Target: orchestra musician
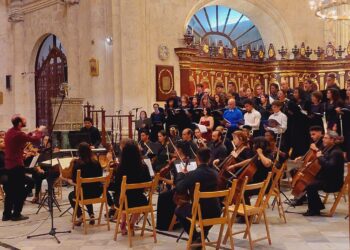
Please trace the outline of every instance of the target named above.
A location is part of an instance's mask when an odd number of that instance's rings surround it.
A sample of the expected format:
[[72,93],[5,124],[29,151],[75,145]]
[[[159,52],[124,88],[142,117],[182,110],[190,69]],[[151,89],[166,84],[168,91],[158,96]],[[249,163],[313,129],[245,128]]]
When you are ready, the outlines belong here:
[[191,159],[195,159],[196,158],[196,154],[198,149],[198,147],[194,141],[193,141],[192,137],[192,133],[193,133],[191,129],[187,128],[182,131],[182,141],[185,145],[185,146],[190,153],[190,157]]
[[[269,130],[267,131],[266,131],[264,136],[268,143],[272,154],[274,163],[276,168],[281,168],[288,158],[288,154],[280,150],[277,145],[277,140],[276,142],[277,137],[275,133],[273,131]],[[277,157],[278,154],[278,159]]]
[[[175,192],[175,188],[169,188],[171,189],[166,189],[161,192],[158,197],[157,208],[157,223],[156,228],[159,230],[167,230],[171,222],[176,206],[173,199]],[[178,174],[175,168],[175,166],[180,164],[185,165],[190,159],[191,153],[183,142],[179,141],[176,145],[175,152],[176,152],[176,156],[175,160],[170,161],[167,166],[169,173],[161,174],[161,177],[168,179],[167,184],[171,184],[174,185],[174,180]]]
[[316,154],[318,160],[321,167],[319,172],[316,177],[316,180],[306,187],[306,192],[308,199],[308,210],[302,215],[307,216],[316,216],[320,215],[320,210],[324,209],[325,207],[319,196],[318,191],[322,190],[329,193],[338,192],[341,188],[343,184],[344,178],[344,159],[343,154],[341,150],[336,143],[339,137],[335,131],[330,131],[323,136],[323,146],[326,148],[322,151],[318,150]]
[[[309,128],[309,132],[311,140],[311,143],[309,149],[315,153],[316,152],[321,151],[324,149],[323,142],[323,127],[319,126],[313,126]],[[307,200],[307,199],[306,195],[304,195],[298,199],[292,199],[292,201],[291,205],[294,206],[300,206],[304,204]],[[308,159],[303,159],[307,156],[306,155],[304,156],[300,156],[296,158],[295,159],[296,162],[303,160],[304,161]],[[291,173],[292,177],[296,174],[296,170],[292,170]],[[304,162],[304,165],[308,163]]]
[[89,135],[91,146],[94,148],[98,148],[101,143],[101,136],[99,131],[98,128],[94,127],[92,118],[88,117],[85,117],[84,120],[84,128],[83,126],[80,130],[81,133],[85,133]]
[[25,198],[26,198],[25,183],[25,172],[23,159],[24,149],[27,142],[39,143],[45,129],[45,127],[41,126],[32,133],[26,134],[20,130],[26,127],[26,118],[18,114],[13,116],[11,120],[13,127],[6,132],[5,140],[5,167],[8,178],[4,185],[5,197],[4,211],[3,214],[2,221],[6,221],[11,220],[16,221],[29,219],[21,214]]
[[227,151],[226,147],[223,143],[222,133],[220,131],[216,130],[212,132],[212,140],[209,146],[211,154],[210,155],[209,167],[210,165],[211,167],[215,159],[216,160],[220,160],[215,162],[218,164],[224,160],[227,156]]
[[178,129],[177,125],[172,125],[171,127],[170,125],[169,132],[169,137],[173,142],[173,143],[177,144],[176,143],[180,140],[182,139],[180,138]]
[[[121,196],[120,195],[121,187],[123,176],[127,177],[127,184],[138,183],[151,181],[151,177],[147,166],[142,162],[141,153],[138,147],[135,143],[126,143],[122,150],[121,155],[120,164],[116,171],[114,182],[115,184],[117,197]],[[126,194],[129,208],[137,206],[143,206],[148,204],[147,198],[144,194],[144,190],[137,189],[135,190],[129,190]],[[127,234],[126,223],[126,215],[123,213],[120,226],[122,234],[125,235]],[[132,231],[134,230],[134,225],[138,218],[140,214],[133,214],[130,222],[130,226]]]
[[140,141],[139,145],[140,145],[141,154],[150,158],[152,158],[157,154],[156,149],[156,144],[158,145],[158,143],[156,143],[152,142],[149,137],[150,135],[149,131],[147,130],[142,130],[140,133]]
[[[102,177],[102,168],[99,162],[95,160],[91,149],[89,144],[85,142],[79,143],[78,151],[79,159],[74,160],[72,174],[72,178],[68,180],[68,183],[75,186],[77,179],[77,171],[80,170],[82,178]],[[84,199],[91,199],[95,198],[100,197],[103,191],[102,183],[82,183],[83,193]],[[93,205],[91,204],[86,206],[90,219],[93,219],[88,223],[91,225],[95,224],[94,218],[94,214]],[[73,209],[75,208],[76,193],[75,188],[68,196],[69,201]],[[75,225],[79,227],[82,223],[82,209],[78,205],[77,215],[76,213],[77,219]]]
[[153,164],[153,169],[154,167],[155,172],[159,172],[164,166],[166,166],[169,161],[173,158],[174,154],[174,148],[170,142],[169,141],[165,131],[163,130],[162,130],[158,132],[158,143],[161,145],[156,155],[156,158]]
[[[198,149],[196,160],[198,166],[196,170],[188,172],[184,168],[183,172],[179,173],[175,181],[176,188],[176,192],[181,193],[193,192],[196,183],[200,183],[200,191],[206,191],[208,192],[217,190],[217,172],[212,168],[208,165],[210,158],[210,149],[206,148]],[[203,219],[206,219],[220,216],[221,212],[221,208],[219,199],[214,198],[208,199],[201,199],[200,204],[202,208],[202,215]],[[187,218],[192,216],[192,205],[190,202],[177,207],[175,211],[176,215],[185,230],[189,235],[190,223]],[[200,234],[195,230],[192,238],[193,242],[200,242]],[[208,234],[211,227],[204,227],[204,235],[206,238]]]
[[199,128],[195,128],[194,133],[194,141],[197,145],[199,149],[200,148],[207,147],[208,142],[203,136]]

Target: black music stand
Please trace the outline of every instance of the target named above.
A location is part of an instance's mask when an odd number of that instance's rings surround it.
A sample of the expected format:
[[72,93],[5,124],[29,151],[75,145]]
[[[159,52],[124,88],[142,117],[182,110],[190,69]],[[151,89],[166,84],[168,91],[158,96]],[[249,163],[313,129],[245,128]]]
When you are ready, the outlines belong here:
[[[56,234],[71,233],[71,230],[65,231],[56,231],[56,229],[54,226],[53,206],[54,200],[54,186],[53,188],[55,174],[52,172],[53,166],[52,167],[53,150],[52,143],[51,144],[50,152],[51,156],[50,158],[51,162],[51,166],[47,168],[47,172],[48,192],[47,199],[48,203],[49,211],[51,219],[51,227],[49,232],[47,233],[32,235],[27,236],[27,239],[44,236],[49,235],[50,235],[55,238],[58,244],[62,242],[57,238]],[[51,141],[52,142],[53,131],[59,114],[62,107],[62,105],[66,96],[66,91],[63,91],[63,93],[61,93],[61,99],[59,107],[52,125],[52,127],[49,133],[49,137]]]

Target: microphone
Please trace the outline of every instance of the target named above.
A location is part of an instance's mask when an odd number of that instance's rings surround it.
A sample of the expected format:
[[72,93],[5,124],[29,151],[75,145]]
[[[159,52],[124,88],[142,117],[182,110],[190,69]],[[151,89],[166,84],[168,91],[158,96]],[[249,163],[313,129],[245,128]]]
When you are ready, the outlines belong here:
[[68,83],[66,82],[62,82],[64,83],[61,83],[59,88],[60,92],[60,95],[66,97],[68,96]]
[[141,107],[137,107],[139,108],[134,108],[131,110],[138,110],[143,108]]
[[119,113],[123,110],[119,109],[121,110],[117,110],[116,113],[119,114],[121,114]]

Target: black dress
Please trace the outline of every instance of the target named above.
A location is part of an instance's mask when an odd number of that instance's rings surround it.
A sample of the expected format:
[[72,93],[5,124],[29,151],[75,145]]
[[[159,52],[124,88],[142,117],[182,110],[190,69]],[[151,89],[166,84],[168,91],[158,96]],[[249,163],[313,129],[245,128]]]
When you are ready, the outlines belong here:
[[309,123],[310,127],[313,126],[319,126],[323,128],[323,126],[324,128],[322,119],[324,112],[324,104],[320,103],[315,105],[313,104],[311,105],[311,109],[309,115],[308,114],[309,119]]
[[[117,196],[119,196],[121,189],[122,180],[124,175],[128,176],[127,177],[127,182],[128,184],[135,183],[139,183],[151,181],[151,177],[148,169],[146,165],[142,165],[137,169],[139,170],[127,173],[122,169],[118,168],[116,172],[115,179],[116,192]],[[148,201],[143,189],[137,189],[133,190],[128,190],[126,193],[129,208],[146,205],[148,204]]]

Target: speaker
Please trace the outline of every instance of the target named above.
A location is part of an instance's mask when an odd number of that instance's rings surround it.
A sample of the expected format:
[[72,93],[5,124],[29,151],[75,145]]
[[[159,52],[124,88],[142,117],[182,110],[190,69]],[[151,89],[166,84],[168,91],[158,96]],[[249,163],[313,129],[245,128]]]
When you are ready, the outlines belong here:
[[13,76],[9,75],[6,75],[6,88],[7,90],[11,90],[11,77]]

